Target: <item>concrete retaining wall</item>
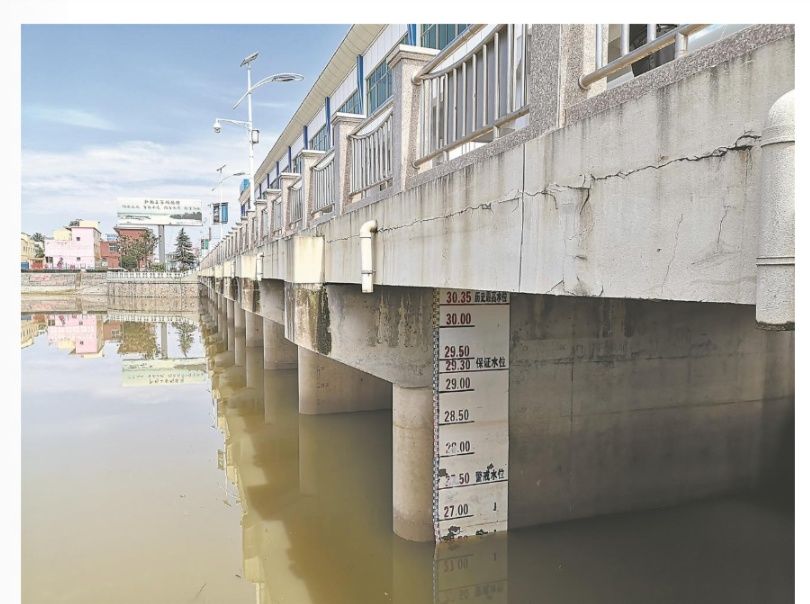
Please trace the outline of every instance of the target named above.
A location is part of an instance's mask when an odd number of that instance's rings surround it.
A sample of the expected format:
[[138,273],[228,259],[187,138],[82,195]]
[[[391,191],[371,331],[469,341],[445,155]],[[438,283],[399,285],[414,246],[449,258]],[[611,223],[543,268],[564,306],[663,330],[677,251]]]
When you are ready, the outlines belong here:
[[185,312],[194,310],[198,307],[199,297],[199,285],[195,283],[155,283],[133,282],[109,282],[108,287],[108,301],[110,308],[154,311],[171,310]]
[[21,272],[21,294],[26,295],[38,295],[65,294],[89,296],[94,295],[106,295],[106,273],[68,272],[57,273],[35,272]]
[[185,312],[197,312],[200,286],[195,279],[181,281],[151,282],[139,279],[124,282],[119,274],[116,280],[108,282],[107,273],[84,273],[78,272],[44,273],[21,273],[22,308],[24,312],[32,312],[38,309],[43,312],[50,310],[62,312],[87,308],[102,310],[106,308],[152,312],[172,311]]

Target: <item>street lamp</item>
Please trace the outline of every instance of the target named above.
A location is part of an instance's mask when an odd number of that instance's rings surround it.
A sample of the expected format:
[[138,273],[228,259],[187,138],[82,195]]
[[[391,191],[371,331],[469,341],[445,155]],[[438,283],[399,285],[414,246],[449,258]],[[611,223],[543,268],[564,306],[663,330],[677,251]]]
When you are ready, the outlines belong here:
[[246,173],[242,171],[236,172],[229,175],[223,176],[222,172],[226,165],[222,165],[216,170],[220,175],[220,179],[216,185],[211,190],[212,192],[219,189],[220,195],[220,211],[219,234],[220,242],[223,238],[222,227],[221,214],[223,202],[223,197],[222,184],[228,179],[233,177],[244,176]]
[[252,92],[265,84],[299,81],[303,79],[302,75],[295,73],[280,73],[269,76],[252,85],[251,72],[251,64],[258,56],[258,52],[254,52],[242,60],[239,67],[247,67],[247,90],[234,104],[233,109],[237,108],[246,97],[248,101],[248,118],[246,122],[242,121],[217,118],[213,125],[214,133],[221,133],[222,124],[229,124],[245,128],[249,134],[249,159],[250,181],[250,209],[255,208],[254,158],[254,145],[259,143],[259,131],[253,128],[252,107]]

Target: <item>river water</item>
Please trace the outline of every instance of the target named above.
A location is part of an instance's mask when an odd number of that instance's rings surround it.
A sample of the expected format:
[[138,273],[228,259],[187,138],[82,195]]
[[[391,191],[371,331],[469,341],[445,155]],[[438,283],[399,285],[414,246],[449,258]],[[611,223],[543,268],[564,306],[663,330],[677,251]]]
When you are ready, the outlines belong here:
[[297,412],[297,371],[263,369],[262,347],[245,348],[245,340],[214,313],[200,316],[153,317],[107,312],[22,315],[22,581],[24,602],[129,603],[438,603],[461,602],[648,603],[793,602],[793,508],[755,493],[719,498],[674,508],[547,525],[438,547],[401,541],[391,530],[391,414],[386,411],[301,417]]

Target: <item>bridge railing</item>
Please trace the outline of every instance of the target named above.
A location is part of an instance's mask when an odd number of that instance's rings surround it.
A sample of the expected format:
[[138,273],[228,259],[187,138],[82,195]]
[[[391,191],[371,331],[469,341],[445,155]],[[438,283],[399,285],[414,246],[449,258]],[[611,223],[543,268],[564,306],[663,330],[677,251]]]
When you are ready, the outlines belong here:
[[303,216],[304,206],[304,196],[302,179],[300,179],[289,188],[289,202],[290,206],[289,211],[289,227],[292,228],[300,222]]
[[107,281],[112,282],[157,282],[176,281],[180,282],[185,281],[196,281],[197,271],[195,270],[170,272],[168,271],[116,271],[107,273]]
[[[430,63],[437,66],[417,77],[420,84],[418,157],[414,163],[420,165],[439,157],[449,158],[452,151],[459,155],[492,141],[500,135],[499,129],[521,127],[516,121],[528,113],[529,45],[528,41],[532,26],[505,24],[481,29],[473,32],[480,40],[459,58],[453,60],[455,48],[441,54]],[[448,59],[452,61],[449,65],[442,65]]]
[[385,107],[360,126],[355,133],[349,135],[350,161],[351,165],[350,194],[355,195],[361,194],[375,187],[382,188],[391,182],[393,172],[392,149],[392,104],[390,100]]
[[[707,24],[689,24],[673,25],[647,24],[642,28],[635,25],[635,35],[631,40],[631,24],[613,26],[598,24],[595,29],[595,70],[580,77],[579,84],[584,89],[601,80],[632,67],[634,75],[638,75],[667,61],[687,55],[689,36],[706,28]],[[610,31],[619,29],[619,39],[618,56],[609,61],[609,45],[604,42],[610,42]],[[674,45],[674,51],[667,56],[661,56],[661,51]],[[657,61],[651,60],[652,56],[658,52]],[[638,65],[643,61],[647,64],[642,66]]]
[[336,171],[335,152],[332,148],[312,169],[311,179],[312,185],[312,205],[311,214],[315,215],[324,213],[333,209],[336,200],[335,195],[336,187],[335,183],[336,179]]
[[272,201],[271,232],[271,237],[276,238],[281,234],[283,223],[282,204],[281,200]]
[[[266,192],[266,225],[259,209],[258,235],[245,238],[242,231],[235,229],[209,253],[205,262],[213,266],[267,242],[305,231],[312,225],[352,211],[359,200],[373,203],[430,179],[430,171],[455,158],[468,157],[460,166],[484,156],[475,150],[497,140],[503,151],[595,110],[602,103],[616,104],[627,101],[621,94],[609,94],[598,102],[593,99],[640,75],[749,26],[742,25],[660,24],[634,25],[566,25],[492,24],[471,26],[442,51],[398,45],[385,58],[390,68],[394,94],[370,116],[340,113],[332,114],[332,148],[325,152],[305,150],[300,174],[280,173],[275,182],[279,189]],[[689,69],[707,69],[714,63],[688,60]],[[558,50],[543,55],[545,48]]]

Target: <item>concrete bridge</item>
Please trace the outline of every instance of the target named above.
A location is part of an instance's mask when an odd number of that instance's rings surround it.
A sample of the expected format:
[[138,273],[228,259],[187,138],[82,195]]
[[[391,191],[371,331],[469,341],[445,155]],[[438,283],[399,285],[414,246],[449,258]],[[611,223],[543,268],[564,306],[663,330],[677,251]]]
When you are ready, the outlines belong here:
[[[331,150],[301,152],[300,173],[282,172],[236,227],[201,263],[199,278],[213,311],[262,354],[264,369],[298,370],[298,407],[302,415],[392,408],[393,531],[414,541],[463,536],[559,520],[665,505],[758,485],[781,465],[793,439],[793,132],[794,32],[791,26],[748,26],[696,49],[687,47],[699,26],[681,26],[630,51],[625,27],[536,25],[478,27],[440,52],[396,44],[386,56],[393,83],[391,99],[369,116],[331,115]],[[269,182],[270,155],[254,179]],[[302,123],[306,100],[287,129]],[[339,65],[330,62],[314,88]],[[664,51],[673,46],[675,59],[665,62]],[[645,59],[655,68],[636,74]]]

